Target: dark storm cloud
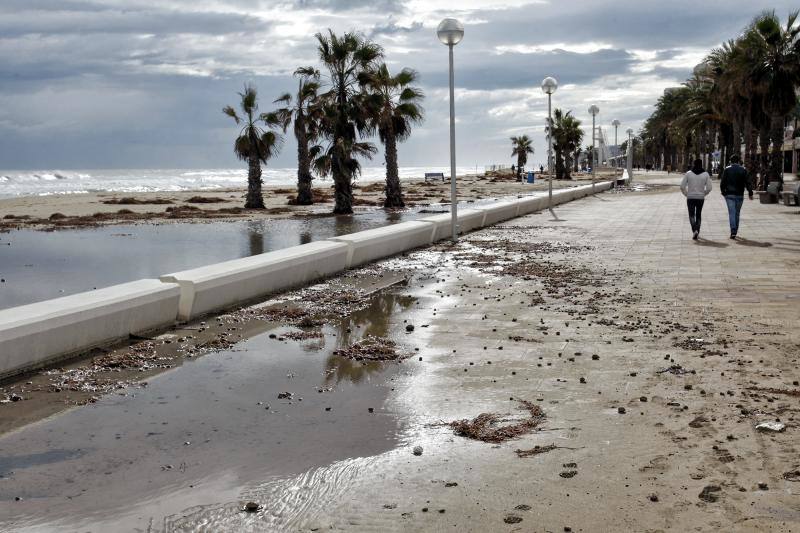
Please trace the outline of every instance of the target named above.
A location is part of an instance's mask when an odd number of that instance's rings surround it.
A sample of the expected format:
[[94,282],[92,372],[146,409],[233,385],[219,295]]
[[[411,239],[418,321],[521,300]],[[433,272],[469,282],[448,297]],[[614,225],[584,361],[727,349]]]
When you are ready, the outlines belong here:
[[324,9],[338,12],[361,9],[366,9],[371,11],[396,13],[403,10],[403,0],[295,0],[294,5],[297,9],[310,8]]
[[7,8],[0,8],[0,32],[5,38],[29,34],[57,35],[62,34],[119,33],[152,34],[176,33],[219,34],[238,32],[257,31],[265,29],[266,22],[245,15],[218,13],[189,13],[155,8],[151,9],[120,10],[112,9],[97,9],[94,4],[77,4],[66,10],[59,8],[51,10],[25,8],[15,12],[9,12]]
[[[474,163],[507,162],[509,134],[530,133],[536,142],[536,162],[544,151],[543,123],[547,105],[537,84],[548,74],[560,79],[553,105],[570,109],[587,124],[586,107],[591,102],[600,104],[602,125],[615,118],[637,129],[665,87],[677,85],[690,74],[699,54],[738,34],[761,8],[743,0],[711,1],[591,0],[535,2],[514,8],[488,1],[474,9],[475,1],[453,3],[383,0],[0,0],[0,167],[236,166],[230,145],[235,126],[220,111],[224,105],[236,103],[236,94],[247,80],[258,85],[263,110],[268,110],[274,97],[296,86],[290,74],[298,65],[317,64],[313,34],[317,32],[354,30],[366,34],[384,47],[391,70],[409,67],[420,71],[420,85],[426,94],[426,120],[400,148],[401,164],[447,164],[447,50],[435,38],[435,25],[445,16],[459,16],[467,26],[464,41],[455,48],[459,151]],[[291,134],[273,166],[295,165]],[[775,0],[773,6],[782,19],[797,0]],[[369,164],[380,165],[379,155]]]
[[394,20],[385,24],[375,26],[370,33],[373,38],[382,35],[388,35],[417,32],[423,28],[423,23],[419,21],[415,21],[407,26],[398,25]]
[[[743,29],[759,9],[743,1],[725,2],[714,1],[706,2],[679,0],[668,2],[640,1],[601,1],[581,2],[579,7],[573,2],[547,3],[497,11],[479,10],[473,16],[491,21],[468,29],[474,38],[518,42],[547,42],[612,40],[616,46],[640,49],[657,49],[681,46],[702,46],[733,37]],[[778,2],[785,4],[788,13],[789,2]]]
[[[458,67],[456,76],[459,87],[484,90],[525,88],[538,85],[538,81],[548,76],[555,76],[562,79],[569,79],[571,83],[585,83],[602,76],[612,73],[625,73],[633,62],[632,56],[624,50],[600,50],[593,53],[581,54],[559,50],[550,52],[530,53],[477,54],[469,50],[457,50]],[[448,83],[447,73],[439,66],[432,68],[429,64],[422,72],[424,82],[429,85],[445,87]]]

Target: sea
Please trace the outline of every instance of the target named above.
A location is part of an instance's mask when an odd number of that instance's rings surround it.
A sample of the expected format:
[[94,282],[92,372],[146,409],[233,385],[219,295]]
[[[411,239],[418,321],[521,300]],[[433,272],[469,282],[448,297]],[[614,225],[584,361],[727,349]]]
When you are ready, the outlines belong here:
[[[142,192],[169,192],[188,190],[212,190],[246,186],[247,170],[243,167],[216,169],[130,169],[84,170],[0,171],[0,198],[103,192],[133,193]],[[296,184],[297,168],[275,168],[265,167],[262,173],[264,184],[270,186],[292,187]],[[450,171],[449,167],[400,167],[399,172],[401,180],[423,178],[426,172],[441,172],[448,176]],[[385,167],[365,167],[357,181],[361,183],[377,182],[385,179]],[[457,175],[465,175],[484,171],[483,167],[457,167]],[[332,184],[332,179],[315,179],[315,185]]]

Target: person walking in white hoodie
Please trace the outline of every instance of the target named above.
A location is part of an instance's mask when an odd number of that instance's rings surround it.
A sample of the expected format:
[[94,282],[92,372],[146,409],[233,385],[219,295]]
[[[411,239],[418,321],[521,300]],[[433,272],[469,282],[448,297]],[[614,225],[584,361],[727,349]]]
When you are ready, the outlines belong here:
[[680,186],[682,193],[686,196],[690,222],[693,233],[693,239],[697,240],[699,235],[701,223],[701,215],[705,197],[712,191],[712,185],[710,175],[704,170],[701,159],[695,159],[691,170],[686,173],[682,181]]

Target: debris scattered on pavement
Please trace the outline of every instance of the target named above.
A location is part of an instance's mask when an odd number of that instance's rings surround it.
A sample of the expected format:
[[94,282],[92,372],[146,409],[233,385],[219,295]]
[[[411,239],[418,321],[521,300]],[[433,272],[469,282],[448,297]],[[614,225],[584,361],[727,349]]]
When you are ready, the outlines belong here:
[[500,415],[492,413],[483,413],[470,420],[460,420],[449,423],[457,435],[472,439],[490,443],[500,443],[515,438],[532,431],[545,420],[545,416],[540,407],[528,401],[522,400],[519,408],[528,411],[530,417],[505,425],[498,425],[503,419]]
[[773,421],[768,421],[760,423],[755,426],[757,430],[765,432],[780,432],[785,431],[786,425],[782,423]]

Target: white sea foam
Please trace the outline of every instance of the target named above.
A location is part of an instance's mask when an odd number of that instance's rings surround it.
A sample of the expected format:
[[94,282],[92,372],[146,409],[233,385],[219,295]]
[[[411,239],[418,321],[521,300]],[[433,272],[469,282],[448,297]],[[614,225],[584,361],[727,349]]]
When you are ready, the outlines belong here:
[[[55,170],[29,171],[0,171],[0,197],[39,196],[58,194],[74,194],[90,192],[162,192],[189,190],[210,190],[246,186],[247,172],[245,168],[227,169],[159,169],[135,170],[128,169],[67,171]],[[296,168],[272,168],[266,167],[263,172],[264,185],[292,187],[296,182]],[[399,169],[400,179],[422,178],[425,172],[441,172],[449,176],[449,167],[403,167]],[[359,182],[372,182],[385,180],[385,169],[381,167],[368,167],[363,169]],[[475,174],[476,167],[457,168],[458,175]],[[315,185],[331,185],[331,179],[315,179]]]

